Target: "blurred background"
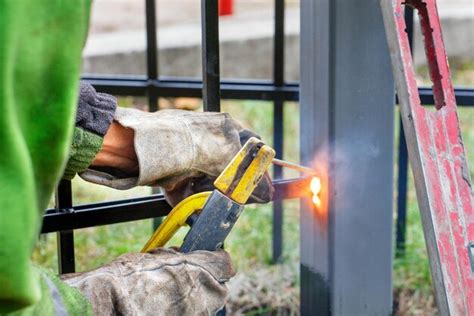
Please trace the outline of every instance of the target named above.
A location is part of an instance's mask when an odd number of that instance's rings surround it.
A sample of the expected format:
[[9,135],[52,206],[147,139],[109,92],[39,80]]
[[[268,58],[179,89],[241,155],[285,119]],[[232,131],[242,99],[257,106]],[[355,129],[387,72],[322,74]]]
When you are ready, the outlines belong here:
[[[295,200],[284,202],[283,257],[280,264],[271,265],[272,205],[251,206],[246,208],[226,243],[226,249],[230,252],[239,273],[230,283],[231,295],[229,310],[234,313],[255,314],[299,314],[299,202]],[[134,0],[94,0],[89,35],[83,54],[83,74],[95,74],[144,76],[146,72],[145,2]],[[274,2],[270,0],[233,0],[232,14],[220,16],[221,79],[272,79],[272,70]],[[158,46],[158,72],[160,76],[202,78],[201,46],[200,0],[157,0]],[[405,256],[395,257],[393,270],[395,311],[399,315],[428,315],[436,313],[430,274],[413,183],[410,171],[406,251]],[[152,220],[134,222],[77,230],[75,234],[76,264],[78,272],[91,269],[107,262],[123,253],[139,251],[152,233]],[[474,87],[474,0],[438,0],[445,42],[448,52],[454,85]],[[244,125],[260,134],[267,143],[272,144],[272,123],[273,103],[260,101],[222,101],[222,111],[229,113]],[[287,0],[285,14],[285,78],[287,82],[299,81],[299,1]],[[151,194],[151,188],[143,187],[125,191],[119,191],[87,183],[76,177],[73,181],[73,198],[75,204],[142,196]],[[299,110],[297,102],[286,102],[284,116],[284,159],[294,162],[299,162]],[[33,260],[57,272],[56,234],[42,235],[33,256]],[[465,146],[471,163],[471,177],[474,178],[474,107],[459,108]],[[419,85],[430,86],[418,28],[415,32],[415,60]],[[201,100],[189,98],[160,98],[158,108],[177,108],[202,111]],[[119,106],[147,109],[147,98],[118,97]],[[183,229],[168,245],[178,245],[187,231]],[[399,120],[396,114],[396,133],[398,138]],[[285,177],[297,176],[285,170]],[[395,153],[398,153],[398,139],[395,140]]]

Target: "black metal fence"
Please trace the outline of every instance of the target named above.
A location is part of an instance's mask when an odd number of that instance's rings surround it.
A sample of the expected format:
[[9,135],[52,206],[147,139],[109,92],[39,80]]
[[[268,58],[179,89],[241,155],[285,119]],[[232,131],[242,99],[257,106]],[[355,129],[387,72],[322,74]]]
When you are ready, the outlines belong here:
[[[146,0],[146,6],[147,70],[146,78],[128,77],[87,76],[83,78],[91,83],[99,91],[122,96],[148,96],[149,111],[156,111],[159,97],[188,97],[203,98],[204,111],[220,111],[220,99],[244,99],[272,101],[274,108],[273,126],[274,146],[278,158],[282,158],[283,150],[283,119],[285,101],[298,101],[298,83],[287,83],[284,78],[285,59],[284,54],[284,0],[275,0],[274,5],[275,14],[274,25],[273,80],[249,80],[243,81],[219,80],[219,55],[218,0],[202,0],[202,38],[203,76],[202,80],[183,78],[168,78],[159,76],[155,8],[155,0]],[[59,273],[75,272],[74,239],[74,229],[166,216],[171,209],[161,194],[154,194],[146,197],[73,206],[71,185],[70,181],[61,181],[56,193],[56,207],[46,211],[43,221],[42,233],[58,232],[58,257]],[[402,129],[400,129],[399,163],[397,209],[397,248],[403,250],[405,238],[408,172],[408,158]],[[277,262],[281,258],[283,238],[282,234],[283,218],[283,208],[281,200],[290,197],[284,193],[286,188],[299,180],[282,181],[282,169],[276,166],[274,173],[277,200],[273,204],[273,260]],[[474,106],[474,89],[456,89],[458,106]],[[421,100],[424,104],[433,104],[433,96],[430,88],[420,88]],[[412,34],[413,12],[407,10],[408,33]]]

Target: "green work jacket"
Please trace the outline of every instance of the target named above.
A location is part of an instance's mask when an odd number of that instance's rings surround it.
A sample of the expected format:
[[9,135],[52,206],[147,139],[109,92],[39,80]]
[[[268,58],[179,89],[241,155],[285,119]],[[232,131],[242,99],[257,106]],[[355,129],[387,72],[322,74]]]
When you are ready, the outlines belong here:
[[44,210],[63,172],[72,136],[79,83],[81,53],[86,36],[91,0],[0,0],[0,314],[63,315],[86,315],[91,313],[90,304],[78,292],[62,283],[55,277],[32,265],[30,258],[39,234]]

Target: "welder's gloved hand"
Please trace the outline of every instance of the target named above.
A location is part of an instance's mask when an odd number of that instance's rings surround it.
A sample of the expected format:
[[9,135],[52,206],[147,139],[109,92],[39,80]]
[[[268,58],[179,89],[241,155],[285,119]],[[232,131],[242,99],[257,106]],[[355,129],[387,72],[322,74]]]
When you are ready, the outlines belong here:
[[61,277],[64,282],[82,292],[91,303],[95,315],[213,315],[225,305],[228,292],[225,282],[235,275],[230,257],[225,251],[221,250],[213,252],[199,251],[183,254],[171,249],[158,248],[148,253],[132,253],[121,256],[110,263],[92,271],[82,273],[66,274]]
[[[210,175],[201,175],[196,177],[187,178],[175,185],[170,189],[166,189],[164,193],[167,201],[170,205],[174,206],[187,197],[193,194],[206,191],[212,191],[214,188],[213,184],[217,177]],[[267,171],[253,192],[248,201],[248,203],[267,203],[272,199],[273,191],[272,181]],[[241,129],[239,132],[239,139],[242,146],[252,137],[260,138],[258,135],[247,129]]]
[[[145,112],[133,109],[117,108],[114,120],[124,127],[132,129],[134,133],[134,145],[139,167],[138,175],[134,176],[126,175],[110,168],[91,168],[79,174],[84,180],[120,189],[127,189],[137,185],[157,185],[163,187],[170,203],[174,205],[191,194],[205,190],[211,190],[213,181],[222,171],[240,149],[247,139],[256,135],[245,129],[226,113],[198,112],[175,110],[164,110],[152,113]],[[266,174],[255,190],[251,201],[264,203],[271,200],[273,192],[270,177]]]

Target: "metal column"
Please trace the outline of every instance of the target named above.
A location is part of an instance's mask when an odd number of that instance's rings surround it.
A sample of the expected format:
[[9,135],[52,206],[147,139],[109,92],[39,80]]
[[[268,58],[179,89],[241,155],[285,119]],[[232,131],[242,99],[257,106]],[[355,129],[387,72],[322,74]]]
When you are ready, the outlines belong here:
[[[273,79],[275,86],[280,87],[284,85],[284,14],[285,10],[284,5],[284,0],[275,0],[274,38],[273,65]],[[273,208],[272,235],[272,263],[280,261],[282,255],[283,233],[283,201],[273,201]],[[274,110],[273,121],[273,145],[276,152],[276,158],[283,159],[284,141],[284,99],[279,95],[274,101],[273,106]],[[281,166],[274,165],[274,179],[281,179],[283,175],[283,171]]]
[[345,0],[301,0],[301,84],[300,88],[301,156],[303,164],[312,164],[320,171],[323,185],[321,193],[322,203],[320,209],[313,208],[309,201],[301,201],[301,315],[390,315],[392,308],[392,226],[394,91],[389,58],[381,14],[378,0],[349,1]]

